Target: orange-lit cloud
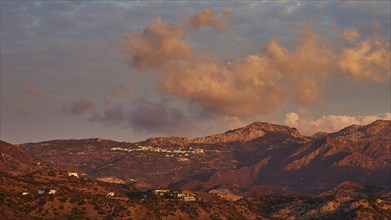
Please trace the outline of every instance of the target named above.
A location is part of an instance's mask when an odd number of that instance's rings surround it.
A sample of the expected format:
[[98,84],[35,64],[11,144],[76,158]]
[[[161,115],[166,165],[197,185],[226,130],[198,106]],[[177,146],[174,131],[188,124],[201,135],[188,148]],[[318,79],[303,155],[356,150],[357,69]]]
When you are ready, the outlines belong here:
[[339,61],[341,70],[355,79],[360,80],[383,81],[387,81],[390,77],[390,46],[388,42],[378,37],[375,37],[370,39],[359,42],[353,47],[345,48],[342,51]]
[[343,33],[344,39],[347,40],[351,42],[355,42],[359,36],[359,34],[357,30],[358,29],[352,28],[346,28]]
[[381,22],[378,20],[373,20],[373,27],[377,29],[380,29],[381,27]]
[[[223,20],[217,17],[216,16],[214,11],[210,9],[206,8],[196,14],[192,15],[189,19],[188,21],[188,25],[192,28],[196,29],[196,30],[200,29],[204,27],[210,26],[217,31],[221,33],[226,33],[230,31],[230,29],[227,23]],[[224,11],[224,16],[229,16],[229,11]]]
[[127,52],[131,59],[132,66],[138,68],[150,68],[158,75],[160,90],[167,94],[189,100],[197,105],[202,114],[211,115],[237,117],[244,119],[270,113],[278,110],[291,102],[306,105],[319,102],[328,78],[337,76],[340,72],[352,78],[362,80],[380,81],[389,78],[389,45],[384,40],[377,38],[357,42],[358,31],[354,29],[346,29],[343,34],[346,39],[351,42],[353,46],[340,50],[336,50],[328,38],[312,32],[312,26],[308,25],[302,30],[298,43],[293,50],[285,47],[276,39],[270,40],[259,53],[250,55],[230,62],[224,62],[216,56],[212,55],[205,51],[199,52],[189,43],[183,37],[188,28],[198,29],[208,25],[218,30],[225,23],[217,18],[212,10],[206,9],[190,17],[189,22],[182,25],[171,25],[157,18],[153,21],[142,31],[130,34],[126,37],[127,47]]
[[180,59],[191,55],[192,49],[182,38],[184,32],[184,28],[179,26],[174,26],[167,23],[159,18],[157,18],[151,22],[147,28],[141,32],[136,32],[124,38],[129,47],[127,49],[130,53],[132,57],[132,65],[139,68],[153,68],[162,64],[172,59]]

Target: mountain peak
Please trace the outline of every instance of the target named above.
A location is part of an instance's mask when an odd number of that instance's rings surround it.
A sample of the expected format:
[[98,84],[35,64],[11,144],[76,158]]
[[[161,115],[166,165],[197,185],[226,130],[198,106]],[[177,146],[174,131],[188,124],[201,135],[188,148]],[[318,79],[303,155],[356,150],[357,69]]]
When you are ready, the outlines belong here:
[[227,131],[223,133],[195,139],[195,143],[215,143],[242,142],[249,141],[273,133],[277,134],[282,134],[299,138],[302,138],[302,136],[296,128],[291,128],[287,126],[278,125],[265,122],[255,122],[243,127],[232,130]]
[[280,125],[264,122],[255,122],[246,126],[239,128],[227,131],[223,133],[202,137],[196,138],[167,137],[150,138],[145,141],[156,144],[164,142],[174,144],[172,143],[179,144],[193,143],[200,144],[211,144],[222,143],[239,142],[243,142],[250,141],[268,134],[278,134],[287,136],[291,136],[297,138],[304,138],[297,129],[286,126]]
[[391,132],[391,120],[378,120],[366,125],[352,125],[330,135],[334,136],[344,136],[344,138],[359,138],[377,136],[384,134],[385,137],[389,136]]
[[280,125],[264,122],[254,122],[244,127],[228,131],[223,134],[227,134],[237,132],[245,132],[258,134],[263,133],[261,134],[274,133],[285,133],[296,137],[300,137],[302,136],[299,131],[295,128],[287,127],[289,126]]

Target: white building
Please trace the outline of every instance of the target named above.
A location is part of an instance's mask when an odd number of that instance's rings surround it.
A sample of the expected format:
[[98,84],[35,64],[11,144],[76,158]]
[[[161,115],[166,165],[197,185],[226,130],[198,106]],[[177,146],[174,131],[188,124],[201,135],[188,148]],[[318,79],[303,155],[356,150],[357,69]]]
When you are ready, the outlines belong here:
[[168,190],[170,189],[157,189],[153,190],[153,193],[157,195],[162,196],[170,191]]
[[110,197],[108,196],[112,197],[116,194],[114,192],[110,192],[106,194],[106,197]]
[[183,198],[183,201],[188,202],[192,201],[196,201],[196,197],[192,196],[187,196]]
[[182,193],[178,193],[177,195],[177,199],[178,198],[186,202],[192,201],[196,201],[196,197],[194,195]]
[[70,176],[73,177],[71,176],[79,178],[79,176],[77,172],[68,172],[68,176]]
[[47,193],[50,194],[54,194],[52,195],[56,194],[56,190],[52,189]]

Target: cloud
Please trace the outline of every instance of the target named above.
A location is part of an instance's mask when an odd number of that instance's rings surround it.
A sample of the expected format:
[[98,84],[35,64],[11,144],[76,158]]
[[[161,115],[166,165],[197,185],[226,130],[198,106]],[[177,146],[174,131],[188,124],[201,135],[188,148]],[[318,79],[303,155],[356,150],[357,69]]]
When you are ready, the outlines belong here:
[[373,27],[377,29],[380,29],[381,27],[381,22],[378,20],[373,20]]
[[86,114],[92,110],[94,106],[90,100],[84,97],[81,97],[79,100],[72,102],[69,106],[65,107],[63,107],[63,111],[67,113],[69,113],[73,115],[82,115]]
[[183,128],[186,127],[187,132],[192,126],[186,118],[183,111],[176,107],[170,106],[168,102],[165,101],[155,102],[140,99],[138,100],[134,100],[129,108],[125,108],[121,103],[117,103],[117,105],[105,109],[102,113],[98,112],[93,113],[89,120],[92,123],[98,122],[113,126],[118,126],[124,128],[132,128],[137,133],[144,133],[167,134],[174,132],[175,134],[182,133]]
[[111,92],[104,96],[104,103],[108,105],[110,105],[116,102],[122,97],[129,98],[129,99],[132,98],[133,94],[133,93],[132,89],[126,86],[120,86],[120,87]]
[[293,112],[286,114],[284,124],[289,126],[298,128],[302,133],[307,135],[311,135],[317,132],[335,132],[341,129],[353,124],[362,125],[368,124],[379,119],[384,120],[391,120],[391,113],[385,113],[382,115],[371,115],[359,116],[337,115],[328,115],[322,116],[313,120],[311,116],[304,112],[298,113]]
[[358,29],[352,28],[345,28],[344,33],[343,31],[343,35],[344,39],[350,42],[355,42],[359,36],[359,34],[357,30]]
[[95,112],[89,119],[90,122],[102,122],[109,125],[121,124],[125,119],[126,117],[126,112],[123,108],[121,103],[120,103],[116,105],[116,106],[108,108],[103,111],[103,114],[99,114],[98,112]]
[[124,49],[124,52],[130,52],[131,56],[131,64],[136,67],[141,68],[152,68],[160,65],[168,60],[177,59],[190,56],[192,49],[182,38],[184,32],[184,28],[180,26],[174,26],[169,24],[157,17],[150,23],[148,27],[141,32],[137,32],[125,37],[124,39],[128,47]]
[[[185,32],[190,29],[194,29],[198,30],[205,27],[209,26],[220,33],[226,33],[230,31],[229,27],[225,21],[216,17],[214,11],[210,9],[205,9],[191,16],[190,15],[188,22],[180,25],[172,25],[164,21],[159,17],[155,18],[143,31],[133,33],[123,38],[126,43],[126,47],[122,49],[125,54],[131,54],[131,65],[140,68],[155,68],[166,63],[167,61],[174,60],[183,59],[192,55],[193,49],[183,38]],[[224,17],[230,16],[226,13],[223,13]]]
[[341,70],[346,74],[357,80],[383,81],[387,81],[390,77],[390,64],[391,60],[390,53],[390,46],[388,42],[378,37],[373,37],[373,38],[359,42],[357,43],[355,47],[344,48],[342,51],[339,62]]
[[188,99],[196,103],[204,114],[238,116],[245,117],[252,116],[256,113],[262,112],[266,113],[278,107],[284,98],[282,89],[273,83],[278,76],[267,71],[269,63],[263,58],[256,56],[248,56],[243,60],[239,60],[227,65],[223,65],[212,57],[202,57],[186,62],[180,62],[166,66],[161,71],[165,76],[160,82],[161,90],[168,94]]
[[[192,28],[198,30],[204,27],[210,26],[215,30],[220,33],[226,33],[230,32],[230,29],[228,25],[224,20],[217,17],[216,16],[214,11],[208,8],[206,8],[191,16],[190,17],[188,21],[188,25]],[[230,15],[229,11],[223,11],[223,15],[226,16],[230,16]]]
[[154,103],[147,101],[141,101],[136,108],[132,109],[129,113],[128,121],[133,128],[137,132],[151,132],[170,133],[170,131],[179,131],[182,127],[183,123],[185,119],[183,111],[178,108],[171,107],[165,102]]
[[32,84],[28,84],[23,87],[23,91],[24,97],[31,100],[35,99],[41,95],[41,93],[39,89],[33,85]]
[[286,114],[284,121],[284,124],[294,127],[296,127],[299,123],[299,115],[297,113],[293,112]]
[[189,43],[185,41],[184,34],[189,30],[210,26],[217,28],[221,21],[217,22],[213,10],[205,9],[190,17],[188,21],[181,25],[173,25],[165,22],[158,18],[152,21],[145,29],[126,36],[126,53],[130,58],[131,67],[142,69],[149,69],[158,76],[158,83],[160,91],[167,95],[174,96],[193,103],[203,115],[222,117],[237,117],[241,119],[249,119],[280,110],[289,103],[293,103],[304,106],[319,103],[328,79],[333,77],[337,79],[339,75],[344,75],[357,80],[383,81],[389,78],[389,44],[381,38],[366,39],[357,43],[358,32],[355,28],[345,29],[344,34],[345,38],[353,43],[348,47],[341,50],[335,49],[330,39],[314,32],[314,24],[309,23],[302,28],[297,44],[289,49],[283,45],[276,39],[270,39],[259,53],[253,54],[228,62],[224,61],[206,51],[198,51]]
[[[144,31],[127,36],[128,46],[132,48],[129,52],[133,60],[132,67],[141,68],[138,61],[143,60],[149,65],[141,65],[155,70],[160,77],[160,88],[164,93],[187,99],[198,104],[202,112],[206,114],[247,118],[269,113],[284,106],[291,98],[305,104],[316,102],[322,88],[323,81],[327,76],[328,70],[332,69],[335,56],[331,50],[326,47],[328,41],[312,32],[310,26],[304,30],[297,50],[292,52],[285,48],[276,40],[271,40],[265,47],[263,52],[227,63],[223,63],[218,57],[205,53],[198,55],[191,53],[186,53],[183,57],[176,54],[174,58],[171,52],[166,56],[162,56],[158,45],[169,45],[173,42],[181,42],[180,45],[186,45],[186,51],[194,51],[194,49],[182,39],[182,33],[168,36],[154,34],[154,41],[159,42],[157,46],[150,41],[140,41],[136,47],[132,42],[138,40],[140,34],[149,33],[151,29],[163,29],[161,32],[170,32],[176,28],[163,22],[154,20]],[[193,26],[198,27],[211,22],[207,19],[200,19],[205,16],[210,17],[212,12],[207,9],[190,18],[197,21]],[[155,51],[150,50],[151,54],[141,56],[137,48],[148,48],[153,47]],[[151,57],[155,61],[148,61]],[[291,97],[285,94],[292,93]],[[155,26],[160,24],[159,28]]]

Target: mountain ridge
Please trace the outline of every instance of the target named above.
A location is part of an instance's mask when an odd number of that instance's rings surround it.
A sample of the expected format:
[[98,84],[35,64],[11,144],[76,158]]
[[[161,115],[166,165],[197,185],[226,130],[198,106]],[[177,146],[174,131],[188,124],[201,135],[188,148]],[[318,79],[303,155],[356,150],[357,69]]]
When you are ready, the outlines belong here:
[[54,166],[68,167],[72,166],[96,178],[114,177],[127,181],[136,181],[145,185],[158,187],[179,186],[192,189],[199,189],[206,190],[220,185],[232,189],[236,187],[238,191],[249,191],[258,185],[272,185],[282,187],[288,187],[289,190],[315,193],[328,190],[345,181],[350,181],[366,184],[373,184],[385,187],[391,185],[386,176],[390,175],[391,161],[391,153],[386,151],[391,145],[388,133],[391,129],[391,121],[384,120],[361,126],[353,125],[333,133],[325,133],[312,137],[303,136],[297,129],[263,122],[256,122],[240,128],[209,136],[197,138],[175,137],[164,137],[150,138],[140,142],[129,143],[100,139],[60,140],[37,143],[21,144],[21,148],[26,150],[35,156]]
[[289,135],[296,138],[304,138],[296,128],[292,128],[287,126],[274,124],[265,122],[254,122],[246,126],[240,128],[229,130],[225,132],[217,134],[194,138],[180,137],[173,136],[169,137],[158,137],[150,138],[140,142],[146,143],[169,142],[167,143],[177,142],[181,142],[189,144],[209,144],[220,143],[241,142],[250,141],[254,139],[259,138],[265,135],[273,133],[280,133],[284,134]]

